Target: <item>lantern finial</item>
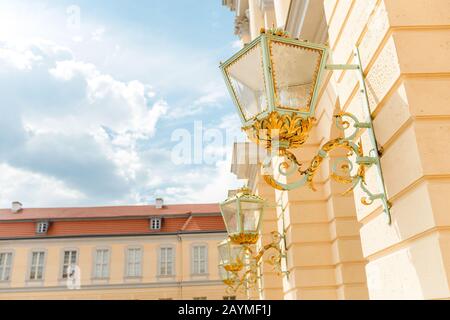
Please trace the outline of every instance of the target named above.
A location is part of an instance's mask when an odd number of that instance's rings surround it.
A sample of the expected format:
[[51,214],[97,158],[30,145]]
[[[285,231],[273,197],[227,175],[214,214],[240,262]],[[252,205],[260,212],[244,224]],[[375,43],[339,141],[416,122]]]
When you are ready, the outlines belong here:
[[246,185],[244,185],[244,186],[237,190],[236,194],[243,195],[250,195],[251,193],[251,189]]
[[269,34],[281,37],[288,38],[290,37],[288,32],[286,31],[282,28],[276,28],[273,24],[272,28],[267,29],[265,28],[261,28],[260,30],[260,34]]

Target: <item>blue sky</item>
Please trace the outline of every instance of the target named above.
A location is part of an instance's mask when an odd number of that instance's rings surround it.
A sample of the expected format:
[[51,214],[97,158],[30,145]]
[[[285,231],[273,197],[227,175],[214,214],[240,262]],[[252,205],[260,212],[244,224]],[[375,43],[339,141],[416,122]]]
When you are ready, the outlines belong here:
[[[0,207],[9,206],[11,201],[20,201],[27,207],[108,205],[152,203],[155,197],[163,197],[168,203],[216,202],[226,197],[227,190],[241,185],[229,171],[232,141],[244,139],[239,129],[239,120],[228,96],[218,68],[218,64],[240,48],[233,32],[233,14],[217,0],[123,1],[0,1]],[[209,160],[180,164],[172,159],[183,133],[193,133],[195,127],[201,126],[205,141],[201,151]],[[191,148],[192,157],[198,153]]]

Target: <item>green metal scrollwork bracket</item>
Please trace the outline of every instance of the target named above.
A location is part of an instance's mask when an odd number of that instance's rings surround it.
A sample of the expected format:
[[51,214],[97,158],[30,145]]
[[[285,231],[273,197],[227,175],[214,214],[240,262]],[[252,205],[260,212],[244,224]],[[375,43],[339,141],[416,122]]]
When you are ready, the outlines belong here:
[[[331,177],[338,182],[350,184],[352,185],[344,194],[351,192],[358,184],[366,196],[360,200],[365,205],[370,205],[377,200],[381,201],[389,224],[391,224],[391,216],[390,212],[391,204],[388,200],[386,189],[384,182],[380,160],[381,153],[376,140],[370,108],[365,79],[358,49],[355,49],[355,56],[359,64],[334,64],[325,66],[329,70],[348,70],[357,71],[360,91],[363,96],[363,110],[366,119],[359,119],[355,115],[345,112],[335,116],[337,128],[344,132],[344,136],[330,141],[323,145],[311,162],[310,166],[306,170],[302,170],[301,165],[297,160],[294,154],[287,149],[289,148],[282,145],[283,141],[272,140],[271,155],[263,161],[262,170],[262,175],[265,181],[275,189],[289,191],[307,185],[314,190],[313,178],[324,159],[328,157],[331,151],[340,148],[348,151],[347,157],[341,157],[334,160]],[[382,191],[376,194],[371,192],[365,181],[365,172],[372,166],[376,167],[377,179]],[[298,180],[290,183],[284,183],[275,178],[273,171],[273,161],[277,156],[285,159],[277,166],[279,177],[287,177],[297,173],[301,176]],[[368,155],[364,154],[362,143],[354,143],[360,136],[363,130],[367,131],[370,141],[369,151]],[[351,176],[354,164],[359,165],[356,174]],[[349,155],[355,155],[356,159],[353,164],[349,159]],[[346,129],[355,129],[350,135],[345,135]],[[347,175],[339,175],[338,170],[344,171]]]
[[[361,189],[365,192],[367,196],[361,200],[363,204],[368,205],[372,204],[376,200],[381,200],[389,224],[391,224],[391,215],[390,210],[392,205],[388,200],[386,188],[384,181],[380,159],[381,154],[379,146],[377,142],[372,119],[368,94],[359,49],[355,48],[354,54],[358,64],[351,64],[329,65],[325,67],[328,70],[352,70],[357,71],[359,84],[359,88],[360,92],[363,96],[363,110],[367,118],[364,122],[360,122],[354,115],[346,114],[346,115],[351,117],[354,123],[353,127],[357,129],[366,129],[370,138],[371,147],[370,156],[358,157],[357,158],[355,163],[369,167],[373,165],[377,168],[377,176],[378,182],[382,188],[381,193],[373,194],[368,188],[365,182],[361,178],[360,185]],[[352,136],[346,137],[346,139],[351,140],[355,139],[358,132],[356,129]]]

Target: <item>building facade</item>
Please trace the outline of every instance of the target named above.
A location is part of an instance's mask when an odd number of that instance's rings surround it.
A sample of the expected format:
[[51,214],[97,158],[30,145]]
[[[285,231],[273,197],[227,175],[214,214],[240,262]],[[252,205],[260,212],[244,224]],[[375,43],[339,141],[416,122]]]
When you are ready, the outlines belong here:
[[[328,162],[324,163],[315,179],[316,193],[306,187],[290,191],[276,191],[260,179],[260,166],[251,160],[257,158],[256,149],[247,144],[235,144],[232,170],[239,178],[247,179],[254,192],[280,206],[267,209],[262,230],[262,244],[268,239],[269,233],[275,230],[286,235],[287,261],[288,276],[280,277],[264,265],[260,285],[260,299],[450,299],[450,213],[446,201],[450,195],[450,46],[450,1],[443,0],[223,0],[223,4],[236,13],[235,32],[245,44],[258,36],[261,28],[279,27],[285,29],[292,37],[325,44],[330,48],[329,64],[355,64],[354,48],[359,47],[374,127],[381,153],[381,163],[385,185],[391,207],[392,225],[388,224],[381,205],[377,202],[367,206],[360,202],[361,190],[356,188],[353,194],[342,196],[346,185],[340,185],[330,179],[331,168]],[[319,93],[316,112],[317,123],[305,145],[293,152],[301,162],[309,162],[322,144],[337,135],[333,125],[333,115],[344,110],[359,115],[362,99],[356,73],[349,70],[326,71]],[[367,177],[368,184],[374,186],[373,174],[368,170]]]
[[218,205],[214,204],[179,205],[164,205],[158,200],[157,206],[135,206],[80,208],[24,209],[20,203],[14,203],[11,209],[0,210],[0,299],[219,299],[233,299],[237,297],[227,294],[218,274],[218,263],[217,244],[225,238],[226,234]]

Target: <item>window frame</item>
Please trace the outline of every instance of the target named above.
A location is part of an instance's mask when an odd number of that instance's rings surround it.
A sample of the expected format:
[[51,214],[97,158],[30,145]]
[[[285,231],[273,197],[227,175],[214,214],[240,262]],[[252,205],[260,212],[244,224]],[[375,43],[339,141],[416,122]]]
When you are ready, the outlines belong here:
[[[194,276],[205,276],[209,275],[209,265],[208,261],[209,257],[209,248],[208,243],[201,242],[191,243],[191,275]],[[205,270],[202,274],[200,271],[200,264],[201,260],[199,256],[198,261],[199,264],[197,269],[196,266],[195,252],[196,248],[204,248],[205,249],[204,264],[204,270]]]
[[[43,220],[41,221],[37,221],[36,223],[35,230],[36,234],[40,235],[44,235],[48,233],[50,226],[50,222],[47,220]],[[45,225],[46,226],[45,231],[41,231],[40,228],[41,225]]]
[[[124,270],[124,278],[131,279],[137,279],[142,278],[143,274],[143,260],[144,256],[143,247],[141,246],[135,245],[137,246],[126,246],[124,255],[125,253],[124,261],[125,265]],[[139,250],[140,254],[140,260],[139,265],[140,263],[139,271],[138,275],[130,275],[129,260],[129,251],[132,250]],[[135,261],[134,264],[136,263]]]
[[[61,251],[60,272],[59,274],[60,280],[65,281],[69,278],[68,275],[65,278],[64,276],[65,262],[64,264],[65,253],[68,252],[76,252],[76,258],[74,263],[74,266],[78,266],[79,257],[80,253],[78,248],[72,248],[68,247],[70,248],[63,248]],[[69,260],[69,264],[67,266],[68,268],[70,264],[71,264]]]
[[[34,248],[30,250],[28,257],[28,262],[26,276],[26,282],[28,282],[41,283],[45,281],[46,266],[48,253],[47,249],[41,248]],[[33,265],[33,255],[36,253],[43,253],[42,266],[42,276],[40,279],[32,278],[31,277]],[[38,261],[41,262],[41,260]]]
[[[161,230],[162,224],[162,218],[160,217],[153,217],[151,218],[150,219],[150,230]],[[154,222],[157,224],[158,228],[154,228],[153,226]]]
[[[2,276],[4,276],[6,267],[5,269],[4,265],[3,268],[1,272],[0,273],[0,283],[7,283],[11,281],[13,272],[14,254],[14,250],[2,250],[1,252],[0,250],[0,255],[4,254],[6,255],[10,254],[10,261],[8,273],[8,279],[2,279]],[[6,259],[5,261],[5,266],[6,264]]]
[[[93,255],[92,274],[92,279],[95,280],[107,280],[110,278],[111,258],[111,253],[112,251],[110,247],[95,247],[93,251]],[[106,275],[102,275],[104,270],[102,266],[101,275],[97,274],[98,256],[98,251],[106,251],[107,253],[107,257],[106,262],[102,262],[101,265],[107,264],[103,267],[106,268]],[[104,257],[102,257],[102,260],[104,260]]]
[[[157,276],[161,278],[172,278],[176,277],[176,246],[172,244],[164,244],[166,245],[161,245],[158,247]],[[166,249],[171,249],[171,272],[169,275],[167,272],[167,258],[165,262],[165,267],[166,271],[163,275],[162,270],[161,266],[162,268],[163,259],[162,254],[163,250],[168,250]]]

